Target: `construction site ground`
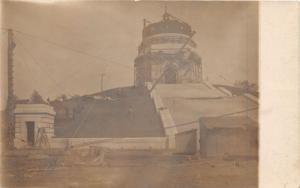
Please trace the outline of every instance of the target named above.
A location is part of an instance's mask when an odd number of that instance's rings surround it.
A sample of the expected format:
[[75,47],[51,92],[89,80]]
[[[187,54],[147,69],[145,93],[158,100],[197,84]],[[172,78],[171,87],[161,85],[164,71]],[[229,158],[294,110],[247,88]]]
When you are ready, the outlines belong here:
[[258,163],[256,158],[226,158],[225,159],[209,158],[204,159],[196,155],[185,155],[173,154],[167,151],[139,151],[117,150],[102,150],[97,152],[88,150],[73,150],[67,151],[57,150],[53,151],[29,150],[17,150],[8,152],[1,156],[3,160],[1,174],[4,188],[17,188],[21,187],[28,188],[69,188],[85,187],[93,188],[106,187],[113,188],[117,187],[140,188],[197,188],[253,188],[257,187],[257,169]]

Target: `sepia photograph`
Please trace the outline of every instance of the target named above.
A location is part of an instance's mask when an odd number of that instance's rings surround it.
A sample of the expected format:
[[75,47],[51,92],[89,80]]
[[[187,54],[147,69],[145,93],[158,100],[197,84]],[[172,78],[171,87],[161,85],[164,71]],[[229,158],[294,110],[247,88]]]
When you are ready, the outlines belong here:
[[260,136],[259,109],[260,90],[259,75],[259,2],[186,1],[72,1],[4,1],[2,5],[1,42],[1,140],[1,187],[10,188],[77,188],[82,187],[139,188],[258,188]]

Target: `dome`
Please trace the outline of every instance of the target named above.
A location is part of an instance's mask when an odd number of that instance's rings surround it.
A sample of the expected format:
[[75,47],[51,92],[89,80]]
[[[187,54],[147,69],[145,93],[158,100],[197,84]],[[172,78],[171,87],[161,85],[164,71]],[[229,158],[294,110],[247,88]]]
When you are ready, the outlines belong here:
[[192,35],[192,31],[193,32],[189,24],[186,23],[182,21],[167,13],[166,12],[163,16],[163,20],[159,22],[153,23],[151,23],[145,26],[143,30],[143,38],[151,36],[158,34],[169,33],[174,33],[188,35],[188,36]]

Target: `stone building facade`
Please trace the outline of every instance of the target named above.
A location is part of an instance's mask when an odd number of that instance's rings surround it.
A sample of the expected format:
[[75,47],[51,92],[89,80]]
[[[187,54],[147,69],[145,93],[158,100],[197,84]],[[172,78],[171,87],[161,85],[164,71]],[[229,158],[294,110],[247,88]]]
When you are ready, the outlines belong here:
[[[15,118],[15,132],[14,145],[16,148],[33,147],[38,146],[39,142],[41,141],[45,142],[47,138],[50,145],[50,140],[54,135],[54,125],[55,113],[52,106],[45,104],[28,104],[17,104],[14,112]],[[48,143],[43,143],[46,144]]]
[[[173,16],[166,12],[165,12],[161,21],[154,23],[150,23],[144,19],[144,26],[142,36],[142,41],[138,49],[138,55],[135,60],[134,68],[135,68],[134,74],[135,86],[143,86],[147,82],[154,82],[159,79],[159,83],[187,83],[202,82],[202,65],[200,56],[195,52],[196,48],[196,44],[192,39],[193,35],[195,34],[190,25]],[[165,75],[161,76],[165,71]]]

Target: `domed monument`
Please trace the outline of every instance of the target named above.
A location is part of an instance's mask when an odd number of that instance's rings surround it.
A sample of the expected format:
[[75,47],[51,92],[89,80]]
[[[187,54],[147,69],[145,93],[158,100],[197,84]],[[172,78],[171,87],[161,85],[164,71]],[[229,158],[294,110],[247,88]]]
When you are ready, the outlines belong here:
[[195,34],[190,25],[172,15],[165,11],[162,21],[152,23],[144,19],[144,26],[142,34],[142,41],[138,49],[138,55],[135,60],[134,68],[135,68],[134,74],[135,86],[143,86],[146,82],[157,83],[165,83],[169,84],[182,83],[196,83],[202,81],[202,65],[200,56],[195,52],[196,44],[192,39],[193,35]]

